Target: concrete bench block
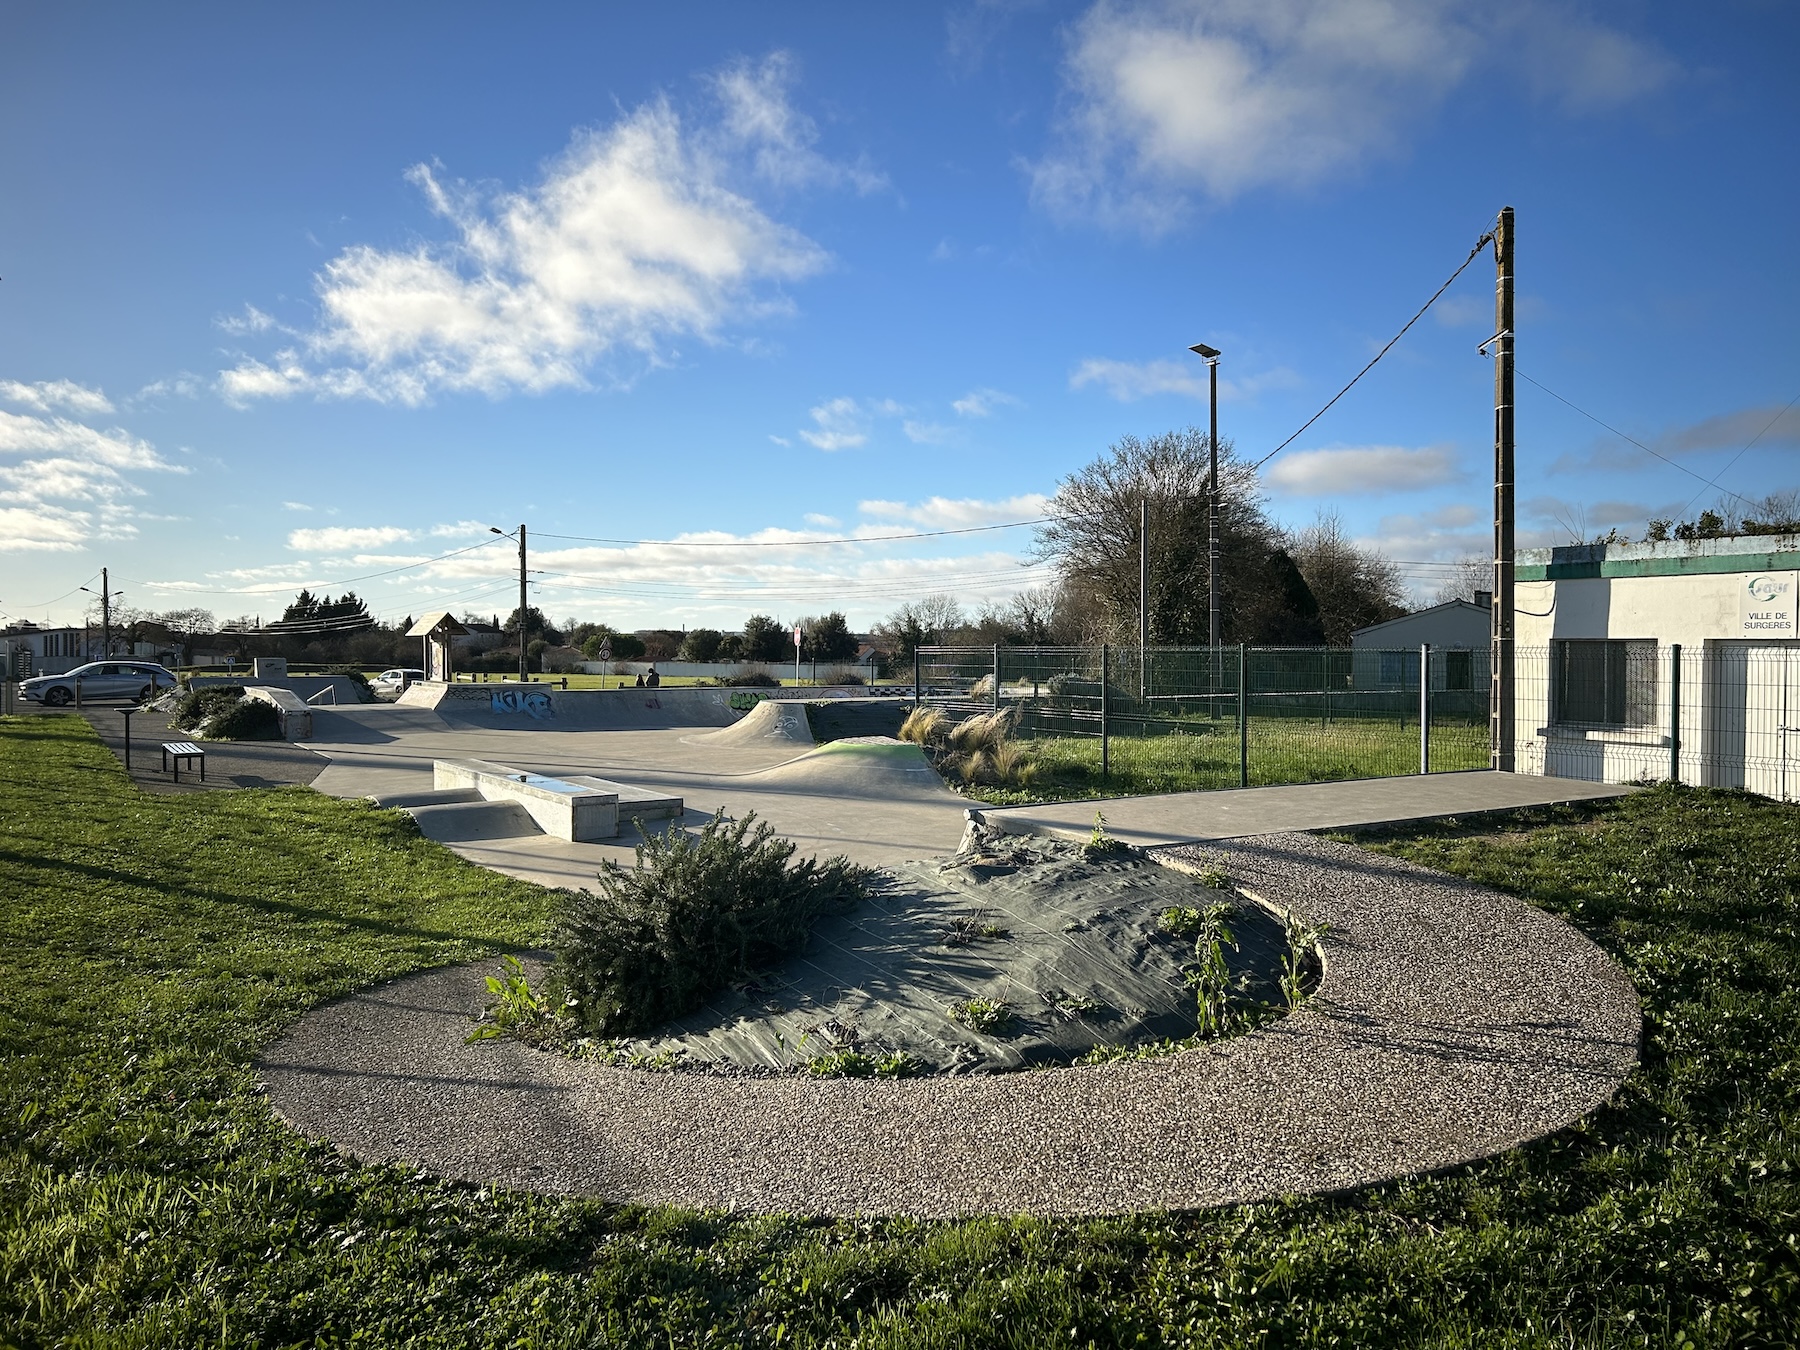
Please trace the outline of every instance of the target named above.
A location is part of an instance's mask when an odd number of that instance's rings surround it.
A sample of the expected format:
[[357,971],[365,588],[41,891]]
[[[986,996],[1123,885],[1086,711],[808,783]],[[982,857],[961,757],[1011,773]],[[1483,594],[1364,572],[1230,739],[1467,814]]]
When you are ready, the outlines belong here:
[[487,801],[512,801],[525,810],[545,834],[571,842],[588,842],[618,837],[619,799],[618,794],[485,761],[474,760],[434,761],[434,787],[437,791],[472,789]]

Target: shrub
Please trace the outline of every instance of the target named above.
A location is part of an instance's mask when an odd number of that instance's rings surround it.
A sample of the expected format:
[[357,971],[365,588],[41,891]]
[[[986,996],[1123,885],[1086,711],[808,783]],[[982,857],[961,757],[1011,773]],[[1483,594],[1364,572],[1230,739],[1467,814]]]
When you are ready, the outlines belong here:
[[279,713],[275,706],[265,701],[245,698],[210,719],[204,724],[203,733],[207,739],[236,741],[249,740],[281,740],[282,736]]
[[640,1034],[696,1008],[737,977],[774,962],[801,948],[820,915],[855,903],[865,896],[872,873],[841,858],[790,862],[797,845],[776,835],[752,813],[729,825],[721,812],[695,835],[673,829],[640,844],[633,870],[608,860],[601,867],[598,890],[571,893],[558,917],[557,970],[584,1026],[596,1035]]
[[823,682],[826,686],[861,686],[865,684],[865,679],[861,675],[847,667],[837,667],[829,671]]
[[184,731],[197,731],[204,721],[222,715],[244,698],[244,687],[235,685],[209,685],[190,689],[180,697],[172,711],[172,724]]
[[990,699],[994,697],[996,684],[993,674],[989,673],[982,676],[972,684],[968,692],[968,697],[972,699]]
[[949,734],[949,743],[953,750],[963,754],[972,754],[978,751],[984,751],[991,755],[1005,742],[1011,730],[1013,715],[1010,710],[975,715],[966,719],[954,727]]
[[726,677],[723,681],[724,685],[742,687],[763,687],[780,688],[780,680],[766,671],[754,670]]
[[372,699],[373,695],[369,679],[364,671],[358,665],[340,665],[327,666],[324,674],[331,676],[349,679],[358,686],[360,690]]

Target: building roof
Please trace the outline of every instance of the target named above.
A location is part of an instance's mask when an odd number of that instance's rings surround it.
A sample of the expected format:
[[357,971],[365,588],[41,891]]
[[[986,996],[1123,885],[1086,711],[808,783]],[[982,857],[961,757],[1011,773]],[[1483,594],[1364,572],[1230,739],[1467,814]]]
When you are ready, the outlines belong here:
[[410,637],[445,636],[457,636],[467,634],[469,630],[448,611],[428,613],[420,617],[408,631],[405,636]]
[[1386,621],[1354,630],[1351,635],[1353,639],[1364,635],[1378,632],[1389,627],[1415,621],[1421,618],[1442,612],[1464,610],[1485,616],[1490,613],[1489,607],[1477,605],[1471,602],[1457,599],[1408,613]]

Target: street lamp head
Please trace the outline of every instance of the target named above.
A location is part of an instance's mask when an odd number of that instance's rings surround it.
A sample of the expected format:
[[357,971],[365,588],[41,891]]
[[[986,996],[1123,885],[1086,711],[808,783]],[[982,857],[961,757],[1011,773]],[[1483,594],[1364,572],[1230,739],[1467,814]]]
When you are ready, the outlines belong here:
[[499,535],[504,535],[507,533],[501,530],[497,527],[489,527],[489,532]]
[[1191,345],[1189,350],[1209,361],[1217,360],[1221,355],[1221,351],[1203,343]]

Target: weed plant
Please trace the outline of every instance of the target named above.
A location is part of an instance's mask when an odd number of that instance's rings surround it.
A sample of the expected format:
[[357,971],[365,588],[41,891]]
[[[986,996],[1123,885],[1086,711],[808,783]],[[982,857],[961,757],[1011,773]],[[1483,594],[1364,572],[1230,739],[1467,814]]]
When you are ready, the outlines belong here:
[[978,1033],[991,1036],[1006,1035],[1016,1020],[1012,1006],[1008,1002],[980,997],[972,997],[952,1003],[949,1011],[952,1019]]
[[793,860],[796,844],[778,837],[751,812],[732,824],[721,813],[696,833],[673,829],[649,836],[637,847],[635,867],[604,861],[597,891],[570,892],[561,910],[556,939],[556,973],[582,1026],[593,1036],[637,1035],[692,1010],[748,972],[774,965],[803,946],[817,918],[864,899],[872,873],[841,858]]
[[298,790],[141,795],[78,717],[0,718],[0,1342],[26,1347],[650,1347],[1253,1346],[1772,1347],[1794,1343],[1800,1267],[1800,810],[1730,792],[1661,788],[1591,806],[1396,831],[1370,845],[1522,896],[1575,924],[1627,969],[1645,1005],[1642,1063],[1615,1100],[1578,1125],[1473,1166],[1339,1195],[1106,1219],[820,1220],[620,1206],[438,1181],[405,1165],[360,1165],[276,1121],[255,1085],[254,1058],[308,1007],[414,970],[542,944],[551,894],[476,868],[419,836],[403,816]]

